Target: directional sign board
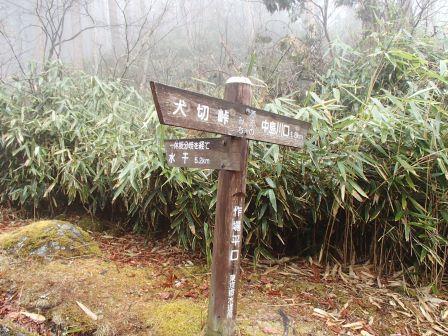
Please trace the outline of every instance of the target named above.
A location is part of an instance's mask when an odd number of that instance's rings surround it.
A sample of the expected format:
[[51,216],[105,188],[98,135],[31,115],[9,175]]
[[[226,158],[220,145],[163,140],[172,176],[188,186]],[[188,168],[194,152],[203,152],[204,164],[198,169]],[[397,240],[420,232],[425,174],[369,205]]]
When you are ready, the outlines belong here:
[[208,169],[221,169],[237,171],[241,170],[241,155],[237,141],[232,139],[214,138],[200,138],[202,139],[165,140],[165,148],[168,166],[181,167],[199,168]]
[[309,123],[276,114],[241,104],[211,97],[154,82],[151,82],[151,87],[159,119],[162,124],[239,137],[294,147],[302,147],[309,128]]
[[248,140],[255,140],[295,147],[302,147],[310,125],[304,122],[265,111],[245,105],[251,103],[252,93],[250,80],[246,78],[234,77],[227,80],[224,100],[157,83],[151,81],[151,87],[159,121],[163,124],[225,135],[219,138],[168,140],[164,143],[169,166],[215,169],[219,169],[215,220],[211,285],[206,335],[234,336],[237,303],[238,282],[243,231],[248,153]]

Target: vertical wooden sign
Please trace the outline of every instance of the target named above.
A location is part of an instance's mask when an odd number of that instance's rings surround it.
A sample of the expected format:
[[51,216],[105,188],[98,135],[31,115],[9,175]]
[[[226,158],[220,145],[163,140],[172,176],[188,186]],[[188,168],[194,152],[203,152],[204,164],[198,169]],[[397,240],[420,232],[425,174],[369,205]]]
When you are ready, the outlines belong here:
[[236,313],[245,203],[248,150],[248,139],[256,140],[299,148],[303,146],[310,124],[306,122],[265,111],[250,106],[252,95],[250,79],[242,77],[232,77],[226,83],[224,100],[207,96],[154,82],[150,83],[159,120],[162,124],[222,134],[221,139],[198,139],[168,140],[165,144],[169,166],[219,169],[218,186],[214,235],[211,284],[206,335],[233,336],[235,329],[235,319]]
[[[248,153],[248,141],[244,138],[233,138],[232,141],[238,141],[239,150],[241,157],[241,171],[219,170],[214,236],[211,287],[209,301],[207,328],[206,335],[220,335],[229,336],[234,334],[237,305],[238,286],[241,252],[246,186],[246,177]],[[227,80],[225,91],[225,100],[246,105],[250,105],[252,97],[251,83],[247,78],[235,77]]]

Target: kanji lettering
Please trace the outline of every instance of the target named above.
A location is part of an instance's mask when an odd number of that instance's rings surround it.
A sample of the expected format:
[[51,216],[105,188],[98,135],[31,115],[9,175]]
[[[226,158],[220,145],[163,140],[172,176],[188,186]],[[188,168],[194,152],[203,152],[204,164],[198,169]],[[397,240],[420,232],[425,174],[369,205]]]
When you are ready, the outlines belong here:
[[176,109],[173,113],[173,115],[175,115],[179,113],[184,117],[186,117],[186,114],[184,110],[187,106],[186,102],[184,100],[180,99],[178,103],[173,103],[176,105]]
[[205,105],[198,104],[197,109],[197,115],[200,120],[204,121],[208,121],[209,117],[209,106]]

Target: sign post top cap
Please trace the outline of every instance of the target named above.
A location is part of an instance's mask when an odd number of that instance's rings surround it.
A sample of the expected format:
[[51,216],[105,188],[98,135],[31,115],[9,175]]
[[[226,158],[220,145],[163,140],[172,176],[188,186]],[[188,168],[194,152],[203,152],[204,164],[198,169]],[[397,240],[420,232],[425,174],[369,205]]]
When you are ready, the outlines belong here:
[[245,84],[252,85],[252,83],[250,79],[246,77],[240,77],[236,76],[234,77],[230,77],[226,82],[226,84],[236,83],[240,83]]

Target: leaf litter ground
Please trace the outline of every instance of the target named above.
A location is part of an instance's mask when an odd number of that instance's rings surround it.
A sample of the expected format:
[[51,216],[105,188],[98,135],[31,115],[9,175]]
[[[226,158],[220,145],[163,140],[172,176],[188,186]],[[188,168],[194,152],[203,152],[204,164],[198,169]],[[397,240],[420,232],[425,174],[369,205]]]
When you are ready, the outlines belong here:
[[[0,253],[0,325],[24,329],[32,335],[201,335],[206,321],[209,273],[206,263],[202,258],[172,245],[168,240],[146,241],[143,237],[131,234],[118,236],[107,233],[92,233],[102,250],[102,257],[78,258],[67,258],[44,262],[34,259],[19,259]],[[357,265],[346,269],[337,264],[325,267],[312,260],[298,260],[283,259],[271,262],[263,261],[255,269],[250,261],[243,261],[238,310],[238,335],[448,335],[448,303],[444,294],[430,295],[426,289],[412,289],[405,283],[400,273],[386,279],[377,277],[369,265]],[[0,210],[0,233],[31,222],[7,211]],[[80,218],[69,218],[75,223]]]

